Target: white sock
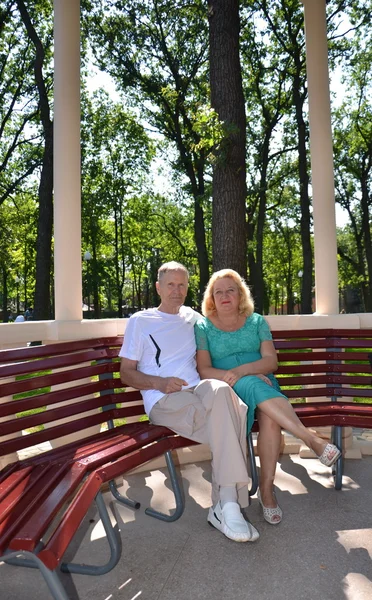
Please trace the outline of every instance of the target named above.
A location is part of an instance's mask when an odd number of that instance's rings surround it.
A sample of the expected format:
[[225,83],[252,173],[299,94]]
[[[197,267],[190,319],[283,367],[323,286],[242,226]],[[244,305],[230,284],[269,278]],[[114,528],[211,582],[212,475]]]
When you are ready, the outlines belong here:
[[224,486],[220,486],[219,492],[221,504],[222,508],[223,508],[226,503],[229,502],[233,502],[237,503],[237,495],[236,484],[229,484],[231,485]]

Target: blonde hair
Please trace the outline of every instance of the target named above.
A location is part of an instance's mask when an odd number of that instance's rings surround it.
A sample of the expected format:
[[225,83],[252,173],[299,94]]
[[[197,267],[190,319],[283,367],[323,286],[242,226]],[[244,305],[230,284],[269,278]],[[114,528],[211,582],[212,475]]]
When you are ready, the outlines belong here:
[[187,277],[188,280],[189,278],[189,273],[186,267],[180,263],[179,263],[175,261],[169,261],[171,262],[164,263],[158,270],[158,281],[160,281],[163,275],[168,272],[178,271],[182,271]]
[[243,314],[250,317],[254,310],[254,302],[249,288],[245,282],[237,272],[231,269],[223,269],[214,273],[213,273],[208,283],[203,297],[202,308],[202,314],[207,317],[216,313],[216,307],[213,296],[214,286],[217,281],[223,278],[228,277],[232,279],[236,285],[237,285],[240,297],[239,310],[239,314]]

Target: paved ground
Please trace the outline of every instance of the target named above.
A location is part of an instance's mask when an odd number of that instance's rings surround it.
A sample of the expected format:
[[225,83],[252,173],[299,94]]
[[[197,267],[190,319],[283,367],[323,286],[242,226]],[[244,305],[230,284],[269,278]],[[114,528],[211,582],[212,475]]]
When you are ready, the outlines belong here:
[[[182,480],[186,498],[186,509],[181,519],[171,525],[144,515],[142,508],[135,512],[112,501],[107,492],[105,498],[119,524],[123,548],[122,557],[116,568],[105,576],[61,575],[70,600],[243,600],[253,598],[257,600],[370,600],[372,596],[372,488],[371,484],[372,456],[346,462],[343,492],[333,491],[330,471],[314,459],[300,459],[297,454],[281,457],[276,480],[278,499],[284,512],[284,521],[278,526],[271,526],[264,521],[256,497],[246,513],[260,531],[261,537],[256,543],[238,544],[230,541],[208,525],[206,521],[210,490],[210,467],[208,462],[182,466]],[[0,564],[0,599],[5,600],[50,600],[50,595],[39,573],[34,570],[17,568]],[[142,505],[166,510],[172,507],[172,498],[164,469],[128,476],[124,486],[130,497],[141,501]],[[82,525],[76,546],[66,557],[81,562],[104,563],[108,556],[103,529],[93,508]]]

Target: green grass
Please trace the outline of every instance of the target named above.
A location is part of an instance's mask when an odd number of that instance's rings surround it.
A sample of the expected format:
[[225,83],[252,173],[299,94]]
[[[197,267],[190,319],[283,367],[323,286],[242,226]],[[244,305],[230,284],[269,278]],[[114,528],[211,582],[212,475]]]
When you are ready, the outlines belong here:
[[[14,400],[17,400],[34,397],[49,392],[51,388],[50,387],[40,388],[17,394],[14,395]],[[44,412],[46,411],[46,406],[38,408],[23,411],[16,413],[16,417],[19,418],[30,416]],[[28,428],[26,430],[27,433],[34,433],[44,430],[44,425],[39,425],[34,427]],[[18,377],[15,379],[22,380],[30,379],[36,375],[34,374],[27,374]],[[42,375],[47,374],[51,371],[48,371],[37,373],[37,375]]]

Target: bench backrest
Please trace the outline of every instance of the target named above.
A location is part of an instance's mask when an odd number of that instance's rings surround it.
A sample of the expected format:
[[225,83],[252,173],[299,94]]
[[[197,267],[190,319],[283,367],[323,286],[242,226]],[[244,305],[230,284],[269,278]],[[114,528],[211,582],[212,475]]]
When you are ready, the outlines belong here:
[[[100,430],[101,426],[111,426],[119,420],[129,422],[146,419],[140,392],[126,388],[119,378],[120,362],[118,356],[123,337],[113,337],[54,344],[11,350],[0,351],[0,455],[4,455],[71,434],[89,435]],[[274,331],[273,336],[279,359],[279,368],[276,374],[283,390],[291,399],[326,397],[334,401],[340,397],[372,399],[371,372],[368,356],[372,351],[372,330],[328,330]],[[26,429],[29,435],[21,435]]]
[[[115,419],[145,418],[141,394],[136,390],[126,390],[119,378],[120,363],[118,357],[123,337],[85,340],[12,350],[0,351],[0,455],[5,455],[38,444],[73,434],[81,436],[98,432],[103,424],[112,423]],[[28,431],[29,435],[21,435],[23,431]]]
[[372,350],[372,329],[354,330],[321,329],[323,330],[273,331],[274,342],[278,355],[279,367],[276,375],[282,388],[288,397],[295,399],[306,397],[313,398],[326,396],[335,401],[339,398],[361,398],[372,399],[370,354]]

